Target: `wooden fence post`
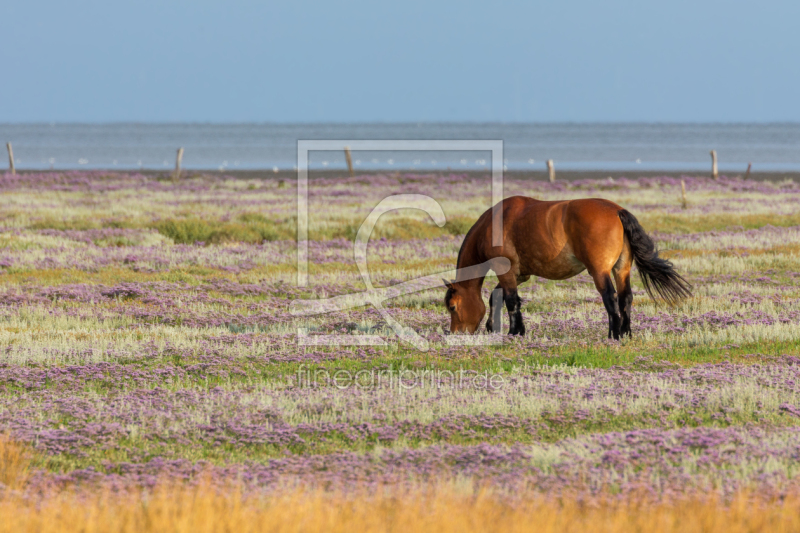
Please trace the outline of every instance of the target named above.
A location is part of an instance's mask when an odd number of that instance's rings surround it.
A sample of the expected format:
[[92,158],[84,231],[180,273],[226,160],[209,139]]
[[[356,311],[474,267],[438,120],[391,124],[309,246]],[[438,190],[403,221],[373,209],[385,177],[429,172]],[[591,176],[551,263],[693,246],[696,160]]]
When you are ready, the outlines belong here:
[[12,175],[16,174],[15,167],[13,152],[12,146],[10,142],[7,142],[7,148],[9,160],[9,168]]
[[174,177],[176,180],[180,178],[182,159],[184,151],[184,147],[180,147],[177,151],[176,157],[175,170],[175,175]]
[[752,163],[750,162],[749,161],[745,177],[745,181],[747,179],[749,179],[751,171]]
[[681,180],[681,184],[682,202],[682,208],[685,209],[687,208],[687,200],[686,193],[685,182],[682,178]]
[[716,180],[718,177],[718,170],[717,155],[716,150],[711,150],[710,153],[712,160],[712,178]]
[[349,172],[350,177],[353,177],[354,175],[353,165],[352,161],[351,152],[349,146],[345,146],[344,149],[345,156]]
[[555,171],[553,161],[552,159],[548,159],[547,162],[547,166],[549,173],[549,181],[552,183],[556,182],[555,181]]

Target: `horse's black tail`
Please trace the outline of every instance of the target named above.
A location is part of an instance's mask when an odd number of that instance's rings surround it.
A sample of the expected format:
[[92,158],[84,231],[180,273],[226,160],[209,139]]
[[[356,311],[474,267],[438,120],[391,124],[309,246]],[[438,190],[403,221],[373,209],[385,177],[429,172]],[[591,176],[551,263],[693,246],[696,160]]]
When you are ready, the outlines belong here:
[[653,241],[645,232],[634,215],[626,210],[622,210],[617,213],[623,225],[624,232],[629,242],[633,257],[645,289],[651,298],[656,299],[655,293],[669,304],[674,304],[691,295],[692,286],[680,275],[675,271],[673,265],[670,261],[658,256],[658,251]]

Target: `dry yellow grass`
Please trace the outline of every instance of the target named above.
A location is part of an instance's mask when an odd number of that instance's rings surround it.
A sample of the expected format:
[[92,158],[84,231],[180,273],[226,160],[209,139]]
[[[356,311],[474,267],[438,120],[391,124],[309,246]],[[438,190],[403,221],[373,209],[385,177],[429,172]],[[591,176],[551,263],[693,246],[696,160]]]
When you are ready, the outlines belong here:
[[466,533],[474,531],[597,532],[666,532],[697,533],[779,532],[800,531],[800,499],[791,498],[778,502],[756,502],[744,495],[727,504],[712,500],[664,504],[643,503],[634,501],[584,504],[571,500],[556,502],[534,497],[514,503],[490,493],[465,494],[452,488],[427,488],[400,494],[367,494],[345,496],[322,492],[292,491],[268,497],[244,497],[237,491],[218,491],[205,486],[195,488],[166,486],[148,494],[118,495],[98,493],[87,496],[64,493],[39,501],[13,496],[0,497],[0,532],[183,532],[355,532],[392,532],[429,531]]
[[280,491],[270,495],[245,495],[238,486],[224,489],[201,482],[198,487],[166,482],[150,492],[133,489],[123,494],[96,489],[66,490],[37,495],[25,491],[33,454],[28,448],[0,435],[0,533],[36,533],[215,532],[387,532],[429,531],[462,533],[492,531],[515,532],[593,532],[702,533],[789,532],[800,531],[800,497],[790,497],[774,502],[742,493],[726,504],[712,497],[659,504],[642,498],[596,500],[588,503],[568,498],[557,500],[537,494],[508,496],[485,490],[476,493],[452,483],[420,485],[413,489],[376,491],[367,487],[345,494],[328,491],[296,489]]
[[31,452],[25,447],[14,441],[4,434],[0,434],[0,489],[4,487],[11,489],[22,487],[28,478],[32,456]]

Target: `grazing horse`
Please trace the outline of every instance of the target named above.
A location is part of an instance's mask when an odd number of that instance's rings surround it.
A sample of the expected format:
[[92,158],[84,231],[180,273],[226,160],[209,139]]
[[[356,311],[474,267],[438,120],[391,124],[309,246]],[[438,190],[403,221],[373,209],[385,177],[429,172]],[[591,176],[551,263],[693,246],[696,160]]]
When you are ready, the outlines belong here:
[[[517,287],[532,276],[555,280],[567,279],[587,270],[592,277],[609,317],[609,338],[618,339],[622,336],[631,334],[630,312],[633,299],[630,278],[631,265],[636,264],[646,291],[654,300],[657,295],[671,304],[691,295],[691,285],[675,271],[671,262],[659,256],[654,243],[633,215],[616,204],[602,199],[582,199],[567,201],[540,201],[529,197],[515,196],[502,201],[497,215],[502,214],[503,245],[495,248],[492,243],[492,208],[485,212],[467,233],[458,255],[457,268],[461,269],[486,263],[495,258],[507,258],[511,264],[510,270],[498,277],[510,321],[509,335],[521,335],[525,333]],[[488,266],[479,278],[445,280],[446,289],[445,304],[451,316],[450,332],[476,332],[487,309],[480,294]],[[500,303],[490,297],[490,312],[486,330],[495,332],[494,323],[500,328]]]

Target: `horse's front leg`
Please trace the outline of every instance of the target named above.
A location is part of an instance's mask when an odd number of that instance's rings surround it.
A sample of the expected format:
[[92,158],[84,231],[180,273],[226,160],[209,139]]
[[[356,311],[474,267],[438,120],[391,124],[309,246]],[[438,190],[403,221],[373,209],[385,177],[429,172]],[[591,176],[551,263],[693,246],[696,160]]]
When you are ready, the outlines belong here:
[[503,290],[503,297],[509,316],[509,335],[524,335],[525,331],[521,310],[521,300],[517,291],[517,277],[512,271],[499,277],[499,283]]
[[512,289],[504,290],[504,299],[509,316],[509,335],[519,335],[521,336],[525,334],[525,327],[523,321],[521,310],[521,299],[518,294],[516,286]]
[[489,333],[498,332],[502,332],[502,318],[501,316],[504,298],[503,297],[503,289],[499,283],[491,293],[490,298],[489,314],[486,325],[486,328]]

